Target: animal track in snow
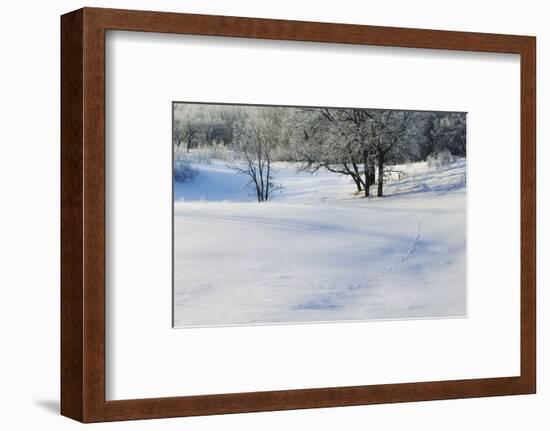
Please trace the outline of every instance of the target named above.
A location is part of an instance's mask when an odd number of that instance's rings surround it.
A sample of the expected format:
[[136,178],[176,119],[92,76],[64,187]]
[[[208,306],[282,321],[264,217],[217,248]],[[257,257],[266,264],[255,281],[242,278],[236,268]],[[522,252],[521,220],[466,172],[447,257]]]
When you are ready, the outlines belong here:
[[331,294],[324,295],[318,298],[295,306],[294,309],[335,309],[340,307],[335,302],[335,300],[344,297],[353,291],[365,288],[372,284],[374,281],[378,280],[412,257],[420,242],[422,235],[422,225],[416,213],[411,213],[416,222],[416,232],[413,240],[406,252],[402,254],[399,258],[379,272],[368,278],[366,281],[349,286],[342,290]]

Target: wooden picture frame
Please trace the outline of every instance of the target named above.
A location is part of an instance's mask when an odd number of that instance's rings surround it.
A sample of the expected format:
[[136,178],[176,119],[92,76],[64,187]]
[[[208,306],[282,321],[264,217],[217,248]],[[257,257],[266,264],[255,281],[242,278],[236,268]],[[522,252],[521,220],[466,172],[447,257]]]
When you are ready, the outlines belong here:
[[[536,106],[535,73],[536,41],[534,37],[292,21],[91,8],[84,8],[61,16],[61,347],[61,414],[82,422],[92,422],[342,406],[536,393],[536,174]],[[521,376],[510,377],[342,387],[126,400],[106,401],[105,329],[105,30],[118,30],[335,43],[519,54],[521,58],[521,169],[532,174],[521,176]]]

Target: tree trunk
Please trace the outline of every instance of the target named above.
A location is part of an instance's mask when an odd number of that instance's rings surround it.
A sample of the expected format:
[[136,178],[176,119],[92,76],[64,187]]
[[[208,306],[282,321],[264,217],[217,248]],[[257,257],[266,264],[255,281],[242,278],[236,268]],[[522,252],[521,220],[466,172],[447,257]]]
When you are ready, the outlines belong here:
[[358,171],[356,164],[352,161],[353,168],[353,172],[349,167],[347,163],[343,163],[343,166],[345,170],[346,174],[350,175],[355,183],[357,188],[358,192],[362,191],[362,184],[359,172]]
[[372,160],[369,160],[369,184],[374,184],[376,183],[375,172],[375,166],[374,159],[370,159]]
[[359,189],[359,191],[361,191],[363,186],[364,186],[364,182],[361,175],[362,175],[356,162],[352,160],[352,164],[354,169],[354,174],[360,186]]
[[378,157],[378,183],[377,196],[382,198],[383,194],[383,182],[384,162],[384,156],[385,155],[381,154]]
[[268,157],[266,163],[267,166],[265,186],[265,201],[269,200],[270,191],[271,177],[271,162],[268,154]]
[[364,195],[365,197],[369,197],[370,191],[371,178],[370,177],[369,166],[368,153],[367,151],[363,151],[363,165],[365,181],[365,185],[364,189],[365,191]]
[[355,183],[357,188],[357,191],[360,192],[362,191],[362,186],[361,182],[358,177],[354,174],[351,175]]

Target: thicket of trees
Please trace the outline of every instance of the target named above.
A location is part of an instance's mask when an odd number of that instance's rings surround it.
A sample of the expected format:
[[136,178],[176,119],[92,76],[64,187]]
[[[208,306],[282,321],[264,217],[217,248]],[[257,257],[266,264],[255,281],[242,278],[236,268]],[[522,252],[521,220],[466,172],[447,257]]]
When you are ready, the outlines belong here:
[[235,171],[248,176],[259,202],[267,201],[278,188],[273,173],[273,163],[277,161],[296,162],[301,169],[313,172],[323,169],[348,176],[352,179],[358,193],[369,196],[372,186],[376,185],[376,193],[380,198],[384,193],[384,179],[393,165],[432,158],[443,152],[460,157],[466,157],[466,113],[408,111],[347,108],[301,108],[183,104],[174,104],[173,138],[175,147],[180,150],[188,151],[197,148],[221,145],[236,154],[237,161],[231,164]]

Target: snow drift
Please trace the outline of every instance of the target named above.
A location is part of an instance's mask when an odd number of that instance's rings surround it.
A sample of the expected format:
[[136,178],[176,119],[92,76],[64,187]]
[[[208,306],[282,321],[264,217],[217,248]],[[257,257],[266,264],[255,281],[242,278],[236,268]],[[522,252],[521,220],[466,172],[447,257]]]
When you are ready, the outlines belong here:
[[194,165],[198,173],[192,182],[174,185],[174,327],[386,319],[457,317],[466,315],[466,161],[462,159],[446,166],[430,167],[426,162],[393,167],[403,172],[402,178],[389,181],[385,188],[386,197],[367,199],[353,195],[349,178],[324,171],[314,175],[297,170],[297,166],[280,162],[275,165],[275,178],[283,188],[271,201],[259,204],[247,185],[247,179],[220,162]]

